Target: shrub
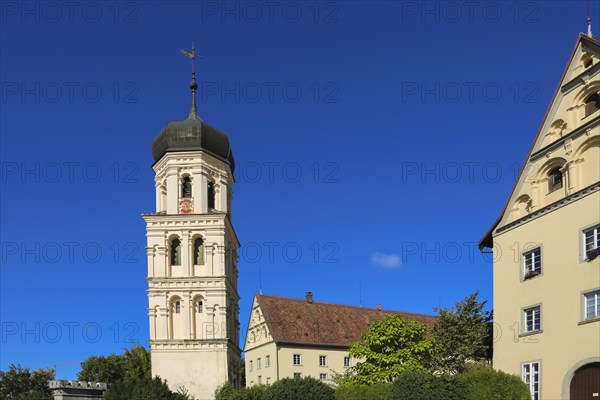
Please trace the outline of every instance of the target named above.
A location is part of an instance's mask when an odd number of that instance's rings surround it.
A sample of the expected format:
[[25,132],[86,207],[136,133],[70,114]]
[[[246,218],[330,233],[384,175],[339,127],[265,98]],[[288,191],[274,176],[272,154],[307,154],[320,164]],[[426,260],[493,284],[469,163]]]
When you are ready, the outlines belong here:
[[215,393],[215,400],[262,400],[264,392],[268,390],[269,386],[263,385],[256,385],[249,388],[235,389],[231,384],[227,383],[217,389]]
[[465,400],[478,400],[482,399],[491,400],[530,400],[531,396],[526,384],[517,376],[494,370],[490,368],[486,368],[465,373],[457,376],[456,380],[460,381],[465,388]]
[[335,392],[335,396],[336,400],[393,400],[393,383],[377,383],[370,385],[352,385],[354,384],[343,385],[337,388]]
[[236,390],[230,383],[225,383],[219,387],[215,392],[215,400],[236,400],[237,391]]
[[285,378],[268,387],[261,398],[261,400],[335,400],[335,396],[334,389],[320,381],[313,378]]
[[146,377],[138,377],[130,379],[114,382],[104,394],[103,397],[104,400],[186,400],[190,398],[181,394],[171,392],[167,386],[166,382],[157,377],[153,379]]
[[[448,400],[465,400],[465,395],[463,384],[454,377],[442,376],[435,376],[428,372],[414,371],[407,371],[400,374],[394,382],[394,399],[399,400],[437,400],[441,399]],[[481,398],[477,400],[480,400],[485,398]]]

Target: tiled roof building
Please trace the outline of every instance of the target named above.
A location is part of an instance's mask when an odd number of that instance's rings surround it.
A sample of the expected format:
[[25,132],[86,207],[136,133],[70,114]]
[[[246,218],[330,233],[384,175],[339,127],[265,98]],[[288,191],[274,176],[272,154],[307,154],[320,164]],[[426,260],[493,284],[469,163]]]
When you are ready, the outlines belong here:
[[257,384],[268,384],[286,377],[310,376],[323,380],[330,380],[333,373],[342,373],[356,361],[348,357],[349,344],[360,339],[371,323],[392,314],[400,314],[406,319],[420,322],[432,327],[436,320],[435,316],[384,310],[380,308],[367,308],[313,301],[312,293],[307,292],[306,299],[295,299],[263,295],[255,295],[245,344],[246,384],[250,386]]

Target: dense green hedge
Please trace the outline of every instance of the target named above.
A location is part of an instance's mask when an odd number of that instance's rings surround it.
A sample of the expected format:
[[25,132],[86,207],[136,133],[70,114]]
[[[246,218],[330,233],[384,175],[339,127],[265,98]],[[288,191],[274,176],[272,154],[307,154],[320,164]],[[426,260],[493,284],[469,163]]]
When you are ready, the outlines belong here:
[[216,391],[216,400],[441,400],[529,400],[530,396],[527,386],[516,376],[486,368],[453,376],[437,376],[426,372],[408,371],[400,374],[393,383],[381,383],[370,385],[357,385],[346,383],[335,389],[313,378],[289,379],[284,379],[269,386],[261,385],[239,390],[234,389],[229,385],[225,385]]
[[270,386],[260,385],[250,387],[238,390],[234,389],[231,385],[227,384],[217,389],[215,396],[215,400],[335,400],[335,393],[333,388],[313,378],[299,378],[293,379],[287,378],[276,382]]
[[391,400],[393,397],[393,383],[378,383],[371,385],[344,385],[336,389],[335,394],[336,400]]
[[335,396],[334,389],[330,386],[313,378],[308,377],[306,378],[297,378],[293,379],[287,378],[276,382],[265,391],[261,400],[335,400]]
[[529,390],[526,385],[518,376],[507,374],[503,372],[490,369],[483,369],[456,375],[456,380],[462,383],[465,389],[465,400],[478,400],[482,399],[491,400],[530,400],[531,396]]
[[441,376],[435,376],[427,372],[413,371],[408,371],[399,375],[394,382],[393,398],[405,400],[437,400],[441,399],[448,400],[464,400],[465,397],[463,385],[455,379],[451,377]]

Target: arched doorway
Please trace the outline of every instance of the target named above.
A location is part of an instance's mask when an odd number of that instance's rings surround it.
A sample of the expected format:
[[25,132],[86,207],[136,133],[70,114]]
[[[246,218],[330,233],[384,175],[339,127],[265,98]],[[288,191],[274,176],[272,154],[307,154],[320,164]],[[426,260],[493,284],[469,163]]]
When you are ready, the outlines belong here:
[[600,399],[600,362],[593,362],[578,369],[575,373],[571,381],[570,388],[570,400],[596,400]]

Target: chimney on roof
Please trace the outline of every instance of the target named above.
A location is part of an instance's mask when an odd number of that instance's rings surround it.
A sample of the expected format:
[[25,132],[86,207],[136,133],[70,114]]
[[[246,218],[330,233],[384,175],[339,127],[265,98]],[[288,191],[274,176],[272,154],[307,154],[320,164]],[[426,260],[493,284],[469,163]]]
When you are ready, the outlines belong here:
[[376,307],[379,312],[380,310],[381,312],[382,308],[381,304],[377,304],[377,305]]
[[309,291],[307,292],[306,293],[306,299],[307,303],[311,303],[312,305],[313,301],[313,293]]

